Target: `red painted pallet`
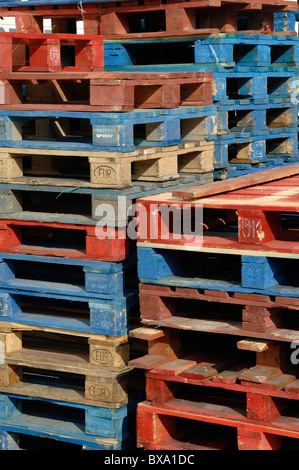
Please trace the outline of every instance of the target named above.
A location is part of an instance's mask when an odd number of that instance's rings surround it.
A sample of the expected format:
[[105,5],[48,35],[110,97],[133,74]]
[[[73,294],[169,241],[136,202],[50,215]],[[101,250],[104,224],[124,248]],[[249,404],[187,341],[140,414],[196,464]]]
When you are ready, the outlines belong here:
[[[263,1],[258,4],[249,0],[244,3],[239,1],[203,0],[194,0],[188,3],[180,1],[169,0],[165,2],[161,0],[146,0],[142,3],[135,1],[84,3],[84,33],[89,34],[104,34],[105,38],[113,35],[129,37],[172,34],[183,34],[187,32],[235,32],[242,30],[258,32],[273,33],[273,11],[297,11],[297,1]],[[55,9],[50,5],[21,6],[5,7],[0,8],[1,16],[15,16],[17,31],[21,32],[38,33],[43,33],[43,18],[50,18],[52,22],[52,31],[56,33],[76,33],[76,20],[82,20],[82,13],[75,2],[72,4],[61,4],[55,5]]]
[[[203,186],[200,198],[200,188],[184,192],[176,191],[139,199],[138,204],[139,241],[140,245],[156,248],[162,248],[168,246],[203,251],[211,248],[214,252],[229,253],[235,250],[242,254],[246,253],[265,252],[272,256],[276,254],[299,254],[297,219],[296,215],[299,211],[298,199],[299,195],[299,165],[294,164],[283,168],[261,171],[260,175],[236,178],[231,182],[221,182]],[[199,219],[200,227],[197,233],[191,232],[191,222],[196,210],[202,213],[202,220]],[[187,229],[185,234],[182,230],[182,221],[185,216],[184,210],[188,211]],[[218,221],[222,228],[216,228],[214,223],[210,229],[210,219]],[[236,213],[236,220],[231,223],[232,211]],[[239,183],[240,189],[230,190],[230,185],[237,188]],[[173,215],[173,222],[168,218],[171,211]],[[288,215],[283,220],[283,213]]]
[[299,298],[294,298],[254,294],[236,293],[190,288],[173,287],[145,284],[139,284],[139,293],[141,320],[144,325],[161,328],[211,332],[219,334],[239,336],[248,336],[258,338],[290,342],[299,341],[299,332],[297,328],[296,313],[299,308]]
[[[212,331],[202,332],[170,328],[143,326],[130,330],[129,336],[135,340],[146,341],[148,352],[130,360],[130,366],[140,369],[158,371],[176,375],[180,373],[176,367],[184,369],[196,366],[194,377],[198,379],[213,379],[213,383],[240,384],[240,380],[257,384],[263,384],[282,374],[293,374],[290,381],[294,381],[299,374],[296,370],[296,366],[299,344],[298,340],[291,343],[270,339],[251,338],[244,334],[245,338],[239,340],[230,335],[219,335]],[[241,373],[247,369],[246,375]],[[224,377],[218,377],[221,372]],[[236,388],[240,391],[245,390]]]
[[86,72],[32,73],[26,72],[0,73],[0,99],[1,109],[24,110],[64,110],[87,111],[132,111],[136,109],[171,108],[177,108],[181,106],[204,106],[213,104],[212,95],[212,86],[213,74],[208,72],[190,72],[164,72],[159,73],[153,72],[146,73],[140,72]]
[[54,34],[48,34],[0,32],[0,72],[24,71],[39,72],[82,71],[102,71],[104,68],[104,53],[103,38],[98,35]]
[[61,223],[39,222],[1,219],[0,228],[0,251],[8,253],[37,254],[47,256],[58,256],[79,259],[88,259],[108,261],[121,261],[127,258],[129,249],[129,242],[127,237],[125,228],[107,228],[107,232],[100,234],[97,230],[97,225],[89,226]]
[[[175,418],[185,418],[261,432],[269,432],[278,435],[299,438],[298,399],[298,384],[296,368],[287,357],[289,351],[277,342],[272,342],[252,340],[243,340],[236,343],[239,349],[256,354],[256,365],[251,367],[249,362],[232,351],[223,349],[224,344],[219,346],[215,341],[212,348],[206,350],[202,348],[195,353],[160,364],[146,374],[146,393],[147,403],[155,407],[160,407]],[[139,433],[139,444],[143,444],[143,437]]]
[[298,450],[298,432],[284,431],[271,425],[263,426],[235,420],[217,418],[212,420],[200,415],[198,410],[193,411],[181,409],[176,412],[162,406],[155,406],[146,402],[138,403],[137,412],[137,447],[147,450],[175,450],[180,451],[211,450]]

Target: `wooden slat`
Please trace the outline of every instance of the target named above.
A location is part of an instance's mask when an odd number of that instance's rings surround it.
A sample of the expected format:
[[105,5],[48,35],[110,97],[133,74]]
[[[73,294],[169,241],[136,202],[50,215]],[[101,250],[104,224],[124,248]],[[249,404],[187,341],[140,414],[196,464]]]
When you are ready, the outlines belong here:
[[174,197],[178,197],[186,199],[191,199],[218,194],[238,189],[285,178],[294,175],[299,174],[299,164],[295,164],[289,166],[266,170],[261,171],[257,173],[245,175],[222,181],[217,181],[200,186],[196,186],[185,190],[181,190],[173,191],[172,194]]

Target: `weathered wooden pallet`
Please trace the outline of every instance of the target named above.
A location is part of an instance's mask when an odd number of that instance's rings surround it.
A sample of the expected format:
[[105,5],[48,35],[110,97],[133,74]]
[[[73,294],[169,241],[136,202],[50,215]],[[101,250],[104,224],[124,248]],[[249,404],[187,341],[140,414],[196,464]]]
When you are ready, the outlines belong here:
[[267,134],[277,135],[282,133],[286,130],[287,132],[296,130],[298,126],[297,108],[295,103],[271,104],[254,104],[246,105],[233,103],[229,105],[219,105],[217,108],[217,118],[218,124],[217,135],[223,140],[226,134],[236,137],[249,136],[263,136]]
[[[276,426],[271,424],[262,425],[242,420],[242,414],[240,419],[218,418],[207,417],[194,403],[189,407],[181,400],[174,400],[169,403],[178,407],[176,412],[170,407],[159,406],[144,402],[138,404],[137,415],[137,446],[146,450],[175,450],[183,452],[198,450],[292,450],[298,449],[298,432],[285,430],[282,425]],[[215,405],[215,415],[217,409]]]
[[[33,5],[38,8],[39,5],[46,5],[48,8],[52,5],[56,5],[69,4],[74,4],[74,0],[25,0],[26,2],[25,9],[27,4],[29,6]],[[261,3],[264,5],[279,5],[289,6],[291,11],[297,11],[296,6],[294,0],[263,0]],[[218,0],[207,0],[202,2],[202,6],[221,6],[221,4],[232,3],[239,3],[239,0],[229,0],[231,1],[223,0],[221,2]],[[0,0],[0,4],[4,6],[12,7],[16,6],[20,6],[24,7],[24,0]],[[103,6],[107,2],[108,6],[111,5],[111,0],[103,0],[100,2]],[[90,6],[88,5],[99,1],[96,0],[88,0],[87,4],[87,8]],[[250,6],[252,0],[249,0],[245,3]],[[127,0],[122,0],[125,5]],[[169,2],[172,3],[172,1]]]
[[[177,179],[158,182],[137,180],[133,182],[132,186],[120,190],[111,188],[104,188],[100,189],[85,187],[83,179],[54,178],[26,176],[0,182],[0,190],[1,196],[0,201],[1,213],[6,219],[54,222],[60,222],[81,225],[92,225],[96,224],[111,226],[126,227],[131,221],[132,217],[136,212],[135,205],[136,198],[146,195],[157,194],[164,190],[174,190],[186,188],[190,186],[211,183],[214,179],[214,171],[206,173],[180,173]],[[183,160],[179,158],[180,168],[186,169],[191,166],[192,162],[186,161],[184,153]],[[47,207],[47,213],[43,210]]]
[[[264,426],[276,434],[281,436],[298,437],[298,420],[296,411],[298,400],[298,382],[296,372],[296,366],[290,361],[290,349],[276,341],[265,341],[255,339],[238,341],[236,347],[241,351],[255,355],[256,365],[251,365],[244,357],[238,361],[238,354],[232,350],[226,351],[221,344],[218,351],[216,341],[206,351],[203,347],[195,352],[178,358],[168,358],[168,361],[157,363],[146,374],[147,380],[146,391],[148,404],[170,410],[172,415],[178,417],[196,419],[203,421],[254,430],[256,425],[256,431],[263,431]],[[161,340],[161,347],[166,345]]]
[[118,113],[91,113],[64,111],[20,111],[2,110],[0,114],[0,147],[18,147],[27,148],[92,151],[96,150],[129,152],[135,151],[137,147],[164,147],[181,144],[185,142],[211,141],[215,139],[217,130],[216,121],[216,109],[214,105],[207,106],[182,106],[176,109],[136,110],[132,112]]
[[[182,249],[186,248],[200,251],[221,252],[231,253],[236,249],[240,255],[256,254],[258,264],[262,249],[270,257],[274,256],[281,257],[298,255],[298,191],[298,165],[294,165],[289,168],[293,175],[283,178],[283,171],[281,179],[238,189],[214,196],[183,200],[180,192],[165,193],[158,196],[150,196],[146,198],[141,198],[137,201],[138,205],[140,231],[139,236],[140,246],[160,248],[169,246],[175,258],[175,247]],[[184,234],[177,221],[182,219],[182,207],[189,207],[189,233],[186,229]],[[190,207],[195,210],[202,211],[202,218],[197,229],[197,233],[192,233],[191,224],[192,215]],[[222,220],[222,228],[209,227],[210,220],[214,217]],[[169,224],[169,215],[170,211],[174,212],[177,219],[173,224]],[[227,212],[230,217],[232,210],[236,213],[236,220],[226,222]]]
[[189,64],[197,66],[201,64],[201,70],[220,70],[224,67],[236,67],[252,69],[258,67],[265,71],[271,71],[271,67],[298,68],[298,36],[287,36],[232,34],[223,34],[195,37],[191,33],[189,36],[155,39],[111,39],[105,41],[104,48],[104,61],[106,70],[116,70],[120,68],[124,70],[156,70],[159,65],[165,69],[172,70],[171,65],[184,65]]
[[214,71],[213,89],[212,96],[215,102],[222,104],[248,104],[252,103],[256,104],[285,103],[291,101],[292,93],[296,94],[298,73],[296,66],[294,71],[285,71],[283,67],[268,68],[272,70],[261,71],[247,70],[249,71],[235,70],[240,68],[227,69],[222,71]]
[[125,335],[138,317],[138,296],[133,293],[129,294],[125,297],[112,300],[95,298],[90,295],[89,299],[85,299],[80,296],[49,292],[45,288],[43,292],[26,289],[19,289],[15,288],[3,290],[0,294],[0,321],[13,323],[19,325],[25,325],[36,326],[42,328],[54,328],[76,332],[91,333],[114,336],[118,336]]
[[[29,383],[33,391],[36,387],[35,380],[45,383],[49,388],[46,397],[53,396],[58,393],[56,387],[60,388],[60,396],[63,396],[64,389],[72,388],[73,393],[68,394],[66,389],[66,395],[70,401],[77,395],[77,401],[85,403],[93,403],[94,405],[111,408],[120,408],[128,403],[130,392],[129,388],[131,367],[128,367],[128,342],[125,336],[110,339],[99,335],[91,337],[83,337],[79,335],[61,333],[58,329],[53,333],[39,330],[31,331],[14,327],[14,330],[5,328],[0,335],[4,351],[3,363],[0,369],[0,391],[7,393],[16,393],[23,394]],[[52,374],[58,374],[51,385],[51,378],[47,384],[47,378]]]
[[[2,173],[0,170],[0,181],[9,183],[24,184],[36,190],[35,186],[42,186],[47,187],[51,186],[103,188],[111,188],[122,189],[132,186],[134,181],[145,181],[162,182],[176,180],[181,176],[190,173],[199,175],[213,172],[214,166],[214,142],[200,141],[165,147],[148,147],[138,148],[134,151],[128,152],[117,151],[113,152],[90,150],[82,152],[81,150],[39,149],[17,147],[11,148],[0,148],[0,158]],[[14,203],[7,201],[12,208]],[[99,190],[98,199],[102,198]],[[97,199],[96,194],[93,199]],[[16,201],[16,210],[18,205]]]
[[128,257],[130,242],[125,228],[111,227],[107,227],[106,232],[96,225],[76,225],[72,224],[35,221],[17,220],[1,219],[0,232],[0,244],[1,252],[8,253],[40,255],[54,257],[64,257],[78,259],[88,259],[98,261],[108,261],[112,262],[123,261]]
[[257,164],[260,168],[264,167],[279,166],[290,163],[294,163],[298,158],[298,136],[295,129],[290,128],[288,129],[279,129],[259,135],[253,136],[239,131],[239,134],[232,133],[222,136],[220,135],[215,142],[214,163],[215,170],[224,170],[224,172],[234,172],[237,170],[254,169]]
[[138,285],[136,269],[136,257],[133,251],[127,261],[117,262],[78,260],[70,258],[24,255],[2,254],[0,261],[0,286],[1,292],[25,291],[58,295],[71,299],[73,294],[77,300],[81,296],[83,301],[91,300],[89,298],[114,301],[138,292]]
[[117,409],[107,409],[102,407],[68,403],[59,398],[47,400],[39,397],[34,398],[29,396],[0,393],[1,411],[1,447],[5,449],[17,448],[16,437],[13,433],[29,435],[55,439],[61,442],[71,443],[99,450],[112,450],[126,448],[134,444],[134,416],[136,412],[136,404],[132,403]]
[[217,291],[235,292],[247,294],[259,294],[283,297],[297,297],[299,292],[296,272],[297,254],[293,253],[288,256],[284,253],[278,259],[270,250],[265,257],[265,252],[257,251],[241,255],[240,250],[233,254],[234,250],[222,248],[218,250],[211,248],[198,252],[191,246],[191,250],[179,249],[166,249],[150,248],[146,242],[143,246],[138,246],[138,275],[140,282],[173,287],[184,287]]
[[191,378],[212,380],[211,386],[217,387],[219,383],[233,385],[237,384],[253,386],[253,383],[262,388],[267,381],[283,374],[292,374],[291,381],[295,381],[299,375],[296,371],[298,340],[294,341],[291,345],[286,340],[251,337],[245,334],[245,339],[237,339],[229,334],[220,336],[212,329],[208,331],[198,331],[192,328],[191,323],[189,329],[183,329],[176,326],[159,327],[159,320],[150,327],[146,324],[131,329],[129,333],[130,338],[145,342],[148,350],[141,350],[130,360],[129,365],[136,368],[156,372],[163,375],[178,375],[182,371],[189,368],[187,377]]
[[[245,3],[214,0],[200,1],[192,1],[191,5],[181,2],[177,3],[175,9],[172,0],[163,3],[158,0],[154,3],[145,1],[142,5],[133,5],[126,1],[118,2],[84,2],[84,11],[83,20],[85,33],[109,35],[114,34],[120,35],[153,33],[163,28],[163,33],[183,34],[187,31],[200,32],[210,30],[217,32],[250,30],[256,32],[267,32],[279,31],[273,25],[273,11],[294,11],[297,6],[295,1],[267,2],[256,4],[250,1]],[[75,28],[74,21],[82,19],[81,12],[74,3],[67,1],[55,2],[55,10],[52,2],[34,1],[22,2],[9,2],[9,8],[1,6],[1,13],[4,17],[8,14],[16,17],[17,31],[43,33],[41,18],[45,17],[52,19],[52,30],[58,33],[67,33],[74,32]],[[295,28],[288,27],[288,23],[284,22],[282,31],[294,31]],[[1,0],[0,5],[6,4]]]
[[88,73],[78,72],[40,73],[18,72],[0,74],[0,101],[2,109],[31,110],[52,110],[57,111],[62,110],[87,111],[109,111],[113,112],[130,111],[137,109],[176,108],[180,106],[204,106],[213,104],[212,97],[212,73],[206,72],[186,72],[173,73],[95,72]]
[[176,287],[162,286],[147,284],[140,284],[139,289],[140,311],[142,324],[154,327],[177,329],[217,333],[227,335],[245,336],[264,339],[290,342],[299,341],[299,334],[297,329],[296,312],[299,308],[299,298],[294,298],[251,294]]
[[17,71],[38,72],[83,71],[102,71],[104,66],[103,57],[103,38],[100,36],[67,34],[50,34],[22,33],[0,32],[1,54],[0,59],[0,72],[7,72]]
[[244,5],[239,4],[227,6],[223,3],[220,8],[210,7],[202,11],[203,2],[193,1],[190,5],[182,2],[177,3],[175,8],[172,2],[163,3],[159,2],[142,5],[129,5],[125,3],[112,7],[108,4],[99,5],[98,13],[90,16],[89,23],[94,20],[94,27],[105,39],[116,38],[158,37],[189,34],[216,34],[222,32],[244,32],[268,34],[274,32],[273,10],[278,8],[272,5],[272,9],[268,4],[266,9],[264,5],[259,5],[258,11],[252,11],[256,7],[252,4],[245,5],[250,11],[244,10]]
[[[42,356],[41,351],[31,354],[28,350],[28,355],[23,350],[23,358],[7,358],[7,363],[1,367],[1,382],[5,383],[1,387],[1,391],[7,393],[14,393],[24,394],[27,386],[37,394],[41,392],[39,396],[43,396],[42,392],[34,383],[30,384],[30,378],[32,374],[33,379],[45,380],[51,374],[56,375],[56,385],[52,386],[54,391],[51,389],[51,385],[46,385],[49,389],[48,394],[46,390],[46,396],[57,395],[58,391],[55,387],[60,388],[60,396],[62,397],[64,392],[64,388],[74,387],[75,391],[74,395],[78,394],[78,399],[85,399],[85,401],[97,406],[112,408],[119,408],[126,405],[129,399],[129,393],[128,389],[130,381],[129,374],[132,369],[114,372],[113,371],[93,370],[89,367],[75,365],[76,361],[71,366],[71,363],[62,365],[59,361],[59,359],[51,360],[51,353],[46,353],[42,362],[38,361],[38,356]],[[61,373],[61,369],[68,369],[68,372]],[[64,354],[60,354],[61,359],[65,360]],[[22,375],[24,382],[20,378],[20,374]],[[75,392],[78,386],[79,393]],[[35,373],[40,377],[36,378]]]
[[131,451],[136,448],[135,437],[132,442],[122,443],[124,444],[108,446],[99,444],[88,437],[87,439],[76,439],[57,435],[53,438],[45,431],[41,437],[40,432],[33,429],[29,430],[23,429],[19,429],[16,433],[14,426],[5,426],[0,432],[0,450],[7,451],[17,451],[21,450],[36,451],[71,451],[110,450],[126,450]]

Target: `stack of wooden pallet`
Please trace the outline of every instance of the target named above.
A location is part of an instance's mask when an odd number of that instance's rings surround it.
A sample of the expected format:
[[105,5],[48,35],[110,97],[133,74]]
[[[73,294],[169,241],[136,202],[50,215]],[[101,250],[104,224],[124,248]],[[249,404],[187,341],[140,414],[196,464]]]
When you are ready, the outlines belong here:
[[[0,33],[0,162],[1,263],[0,296],[1,300],[0,333],[1,340],[0,389],[1,410],[0,425],[2,447],[6,449],[51,445],[55,442],[91,449],[125,449],[135,445],[135,416],[137,401],[144,398],[144,389],[128,364],[130,356],[128,330],[139,321],[136,242],[128,237],[127,226],[132,217],[128,211],[137,197],[213,181],[213,162],[216,122],[212,96],[212,76],[211,72],[135,73],[104,72],[102,35],[79,35],[64,17],[52,22],[53,33],[43,33],[43,20],[52,12],[61,11],[52,5],[42,8],[36,20],[35,8],[24,6],[5,12],[15,16],[17,31]],[[29,442],[31,437],[42,438],[42,443]]]
[[[298,193],[299,165],[293,165],[286,169],[273,169],[262,171],[254,177],[250,175],[183,191],[176,191],[139,200],[139,223],[156,229],[155,233],[149,229],[141,231],[138,246],[138,270],[140,282],[140,307],[143,326],[129,332],[132,336],[148,342],[148,354],[131,361],[131,365],[147,370],[146,401],[138,405],[138,445],[147,449],[174,449],[178,450],[227,449],[261,450],[298,448],[299,429],[298,408],[298,353],[299,341],[297,313],[299,307],[298,277],[296,268],[298,260]],[[202,210],[202,237],[179,233],[180,224],[169,224],[171,212],[174,220],[183,221],[187,205],[194,210]]]
[[[279,230],[279,204],[265,213],[255,206],[222,205],[216,201],[204,208],[203,224],[209,231],[202,248],[176,237],[175,215],[190,210],[179,198],[184,193],[191,203],[189,225],[203,201],[189,189],[193,184],[215,192],[215,179],[224,179],[279,166],[285,176],[298,157],[297,115],[298,37],[289,28],[290,18],[274,15],[298,10],[294,0],[251,2],[205,0],[185,2],[149,0],[128,2],[56,0],[0,0],[0,16],[15,18],[16,32],[0,32],[0,335],[2,355],[0,367],[0,436],[2,448],[24,448],[56,443],[89,449],[125,449],[134,447],[136,421],[138,428],[138,445],[148,448],[204,448],[203,442],[187,444],[180,436],[190,427],[185,420],[208,425],[195,434],[204,434],[208,448],[226,448],[222,427],[238,429],[240,443],[245,435],[243,448],[269,444],[277,447],[280,442],[274,435],[298,436],[284,421],[277,425],[276,402],[290,396],[249,385],[254,373],[251,350],[259,351],[256,364],[260,382],[287,372],[280,365],[280,346],[274,342],[273,324],[289,303],[278,300],[286,294],[267,293],[279,269],[268,253]],[[220,314],[225,320],[196,320],[197,301]],[[170,223],[172,236],[168,242],[169,227],[159,215],[159,203],[176,204]],[[255,399],[270,411],[252,427],[247,423],[258,410]],[[248,415],[243,421],[244,411],[224,405],[247,398]],[[242,336],[243,323],[258,341],[233,341],[235,335]],[[236,209],[244,227],[238,240],[234,233]],[[205,267],[205,278],[193,283],[198,261]],[[149,341],[149,355],[144,359],[141,353],[143,338]],[[274,251],[288,253],[289,245],[274,244]],[[190,400],[199,390],[208,402]],[[292,236],[290,215],[282,218]],[[134,203],[139,200],[139,219],[135,219]],[[136,226],[139,231],[140,248],[136,254]],[[143,369],[152,369],[142,386]],[[137,402],[146,398],[147,402],[139,405],[137,422],[135,417]],[[267,254],[256,256],[256,247],[265,249]],[[45,20],[50,21],[51,33],[45,33]],[[245,321],[231,324],[241,313]],[[78,23],[82,21],[84,34],[78,34]],[[146,329],[142,323],[153,325],[159,329]],[[34,438],[43,439],[41,443],[28,442]],[[280,341],[290,341],[287,332]],[[229,321],[222,306],[227,305]]]

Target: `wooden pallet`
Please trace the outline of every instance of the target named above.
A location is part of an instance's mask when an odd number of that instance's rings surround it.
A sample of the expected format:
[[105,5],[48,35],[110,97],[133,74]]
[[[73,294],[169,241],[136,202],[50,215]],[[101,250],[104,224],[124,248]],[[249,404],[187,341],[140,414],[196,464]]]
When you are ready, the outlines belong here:
[[184,143],[207,141],[213,141],[216,137],[216,108],[213,104],[208,106],[183,106],[173,109],[144,109],[118,113],[108,112],[40,111],[8,110],[0,110],[0,147],[18,147],[35,149],[84,151],[127,152],[133,152],[139,147],[167,147]]
[[59,257],[72,257],[75,259],[87,259],[101,261],[124,261],[129,254],[129,241],[125,228],[111,227],[107,227],[107,231],[97,229],[97,225],[76,225],[61,223],[54,223],[1,219],[0,232],[0,246],[2,252]]
[[112,336],[121,336],[127,334],[130,327],[138,318],[138,296],[133,293],[121,298],[112,300],[95,298],[90,294],[89,299],[85,299],[80,296],[55,293],[45,289],[37,291],[26,289],[18,289],[15,287],[11,289],[7,288],[0,292],[0,322],[7,322],[19,326],[25,325],[36,326],[41,329],[52,328],[76,332],[102,334]]
[[0,259],[0,287],[2,292],[15,291],[43,293],[55,295],[71,299],[73,295],[77,299],[81,297],[83,302],[92,299],[115,301],[133,293],[138,294],[138,285],[135,254],[133,251],[130,257],[124,262],[91,261],[57,257],[4,254]]
[[[298,420],[297,416],[298,384],[295,365],[290,362],[290,349],[284,347],[277,341],[242,340],[237,343],[239,350],[256,355],[256,365],[252,365],[245,356],[242,361],[235,351],[223,349],[223,345],[209,340],[201,348],[192,354],[184,355],[177,358],[169,358],[152,365],[151,370],[146,373],[147,381],[146,387],[147,399],[147,405],[161,408],[170,411],[172,416],[179,418],[186,418],[233,427],[272,433],[279,436],[286,436],[298,438]],[[159,443],[158,436],[149,431],[149,435]],[[146,357],[145,365],[148,369],[149,362]],[[145,427],[143,432],[146,436]]]
[[[209,249],[214,252],[238,250],[240,254],[256,253],[257,254],[263,250],[274,255],[298,254],[297,236],[298,237],[297,221],[298,200],[297,189],[299,178],[297,174],[299,166],[295,164],[278,170],[274,170],[274,174],[281,174],[281,178],[276,181],[266,182],[262,184],[229,191],[223,194],[206,197],[192,198],[191,193],[188,201],[178,197],[179,193],[163,194],[138,200],[139,222],[141,228],[139,238],[140,244],[145,242],[147,247],[192,248],[199,251]],[[203,210],[203,233],[193,237],[178,233],[171,226],[167,227],[167,216],[171,208],[176,211],[178,219],[181,215],[180,211],[186,205]],[[225,229],[211,230],[204,224],[214,217],[221,219]],[[237,212],[237,219],[234,223],[226,223],[226,214],[231,211]],[[168,210],[166,216],[159,208],[159,204],[166,206]],[[149,227],[155,227],[154,235],[149,234]],[[282,177],[289,172],[290,176],[286,178]],[[270,177],[272,170],[268,170]],[[157,210],[153,213],[154,206]],[[286,212],[287,216],[283,217]]]
[[21,450],[34,451],[69,451],[104,450],[129,450],[131,451],[136,448],[135,443],[135,439],[131,442],[124,443],[119,446],[113,446],[109,448],[109,443],[107,449],[107,445],[98,444],[91,439],[87,438],[86,440],[82,439],[67,438],[64,436],[59,436],[51,437],[47,432],[43,432],[41,437],[41,431],[20,429],[16,432],[15,426],[7,426],[2,430],[0,432],[0,450],[5,451],[17,451]]
[[17,72],[0,74],[1,86],[0,93],[1,109],[40,110],[104,111],[132,111],[136,109],[175,108],[182,106],[203,106],[213,104],[212,97],[212,73],[206,72],[188,72],[164,73],[104,72],[100,73],[94,72],[89,73],[75,72],[43,73]]
[[251,104],[247,105],[241,104],[240,105],[233,103],[229,105],[219,105],[217,109],[218,130],[217,133],[221,139],[226,139],[225,135],[231,134],[235,137],[256,136],[262,137],[266,134],[272,134],[276,135],[282,133],[286,130],[297,129],[297,124],[298,118],[296,110],[296,106],[286,99],[284,103],[274,104]]
[[[117,2],[99,2],[95,3],[89,2],[84,3],[84,31],[88,34],[102,34],[106,37],[112,34],[125,35],[149,34],[160,30],[162,25],[164,34],[178,33],[182,34],[187,31],[200,32],[208,29],[224,32],[236,32],[240,30],[252,30],[256,32],[274,32],[273,11],[296,11],[297,6],[294,1],[270,2],[264,2],[256,4],[249,1],[245,4],[238,2],[228,2],[215,0],[199,1],[192,1],[191,5],[181,2],[177,3],[175,9],[171,0],[166,3],[157,2],[146,2],[142,5],[130,5],[127,1]],[[17,31],[42,33],[42,17],[51,18],[53,31],[63,33],[73,32],[76,19],[81,19],[81,13],[72,2],[60,2],[55,4],[55,10],[51,2],[33,2],[29,1],[29,5],[34,5],[31,9],[22,2],[17,7],[15,1],[9,9],[1,6],[1,15],[16,16]],[[145,25],[140,19],[141,13],[146,18]],[[199,15],[199,25],[196,26],[196,19]],[[288,28],[282,31],[292,31]],[[200,15],[203,7],[204,14]],[[0,5],[5,3],[1,1]]]
[[[127,335],[117,336],[100,335],[74,332],[67,330],[25,325],[21,326],[8,322],[3,322],[0,327],[2,352],[4,352],[4,362],[11,367],[20,365],[47,369],[47,363],[54,364],[64,372],[80,373],[84,371],[87,375],[89,370],[92,375],[96,375],[101,371],[121,371],[127,369],[129,358],[129,343]],[[1,370],[1,382],[4,386],[14,385],[13,381],[9,384],[10,376],[5,370]],[[15,383],[19,382],[21,377],[15,379]]]
[[215,142],[214,165],[215,171],[218,179],[225,179],[225,174],[238,176],[238,171],[242,171],[249,170],[248,173],[253,172],[257,167],[261,171],[268,168],[279,167],[296,163],[298,162],[298,135],[295,129],[291,127],[287,129],[280,129],[259,135],[252,136],[248,133],[244,135],[232,132],[223,136],[220,135]]
[[258,425],[225,418],[212,419],[200,414],[200,410],[195,407],[186,408],[174,400],[174,407],[177,406],[177,411],[161,406],[154,406],[147,402],[138,403],[137,416],[137,446],[149,451],[168,450],[174,450],[184,452],[208,450],[298,450],[298,433],[283,430],[270,425]]
[[[0,336],[4,354],[4,362],[1,366],[0,391],[7,393],[16,393],[17,389],[21,395],[27,386],[34,390],[35,379],[46,383],[48,375],[58,373],[52,384],[49,378],[47,398],[58,393],[56,387],[60,388],[60,394],[62,398],[65,388],[71,387],[71,394],[66,390],[66,397],[77,396],[78,402],[86,403],[91,402],[99,406],[113,408],[120,408],[128,403],[130,378],[128,374],[133,370],[128,366],[129,354],[129,345],[127,336],[113,337],[106,337],[102,335],[81,335],[71,332],[63,333],[59,330],[46,331],[39,328],[25,327],[16,328],[2,327]],[[76,380],[78,384],[78,390],[76,393]],[[34,374],[41,375],[36,378]]]
[[[200,365],[196,371],[198,375],[194,372],[194,376],[201,379],[208,379],[221,372],[233,370],[224,374],[228,380],[223,382],[230,384],[240,383],[238,378],[244,370],[248,371],[248,381],[263,383],[267,380],[289,371],[294,371],[295,367],[290,360],[295,357],[296,353],[292,355],[292,348],[288,342],[273,339],[251,338],[244,331],[243,339],[239,340],[229,334],[220,336],[212,329],[208,331],[197,331],[191,328],[187,329],[182,329],[175,327],[159,327],[158,322],[150,327],[145,324],[136,328],[131,329],[129,333],[130,338],[145,342],[147,346],[147,351],[140,350],[139,355],[130,360],[129,365],[138,369],[151,370],[155,371],[159,369],[161,373],[177,375],[179,371],[173,372],[170,368],[189,368]],[[213,381],[217,383],[221,381],[214,378]],[[293,347],[298,342],[294,341]],[[256,356],[252,351],[258,353]],[[200,348],[196,347],[200,343]]]
[[141,148],[131,152],[116,152],[96,151],[65,150],[21,148],[0,148],[0,161],[2,172],[0,170],[0,181],[10,183],[24,183],[30,186],[76,186],[96,188],[112,188],[121,189],[132,186],[134,181],[155,181],[159,182],[175,180],[186,173],[199,174],[209,173],[213,171],[214,152],[214,143],[203,141],[165,147],[155,147]]
[[221,71],[214,71],[213,90],[213,97],[214,101],[224,105],[233,105],[268,104],[272,103],[276,104],[283,103],[290,101],[292,92],[296,87],[296,79],[297,75],[296,68],[292,71],[289,66],[288,71],[281,67],[269,68],[269,70],[263,71],[252,70],[242,71],[237,66],[237,70],[233,69],[229,69]]
[[258,251],[245,252],[240,251],[208,249],[198,252],[192,246],[190,250],[148,248],[145,243],[138,247],[138,276],[140,282],[144,283],[174,287],[182,287],[239,293],[244,294],[258,294],[291,298],[298,297],[297,254],[281,254],[277,258],[272,252]]
[[103,47],[103,40],[101,36],[83,35],[79,36],[75,34],[66,35],[64,34],[33,34],[22,33],[0,32],[1,54],[1,61],[0,72],[7,72],[17,71],[38,72],[81,71],[102,71],[104,66],[103,57],[104,52]]
[[298,69],[298,38],[294,36],[285,36],[238,34],[224,34],[200,36],[194,37],[191,32],[189,35],[166,38],[112,39],[105,40],[104,58],[106,70],[148,70],[166,69],[170,71],[180,69],[188,63],[188,70],[217,71],[227,68],[237,68],[240,72],[244,66],[244,71],[260,69],[262,71],[272,71],[277,67],[289,68],[294,70]]
[[[60,442],[71,443],[100,450],[107,450],[124,449],[133,444],[135,432],[134,419],[136,404],[132,403],[117,410],[79,404],[69,404],[58,398],[47,400],[40,397],[34,398],[27,396],[0,393],[1,411],[1,444],[5,449],[14,443],[15,451],[17,447],[15,439],[18,434],[22,434],[55,439]],[[10,431],[16,433],[17,435],[9,436]]]
[[146,284],[140,284],[139,291],[141,320],[144,325],[161,328],[208,332],[227,335],[246,336],[264,339],[290,342],[299,341],[299,334],[297,328],[297,323],[294,317],[299,306],[299,299],[252,294],[246,294],[198,289],[162,286]]

